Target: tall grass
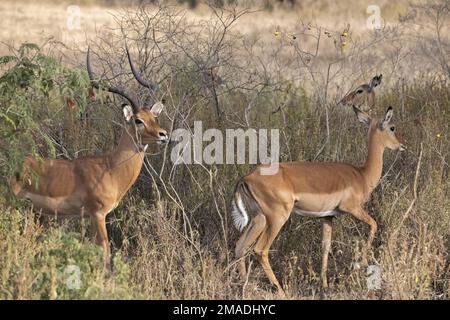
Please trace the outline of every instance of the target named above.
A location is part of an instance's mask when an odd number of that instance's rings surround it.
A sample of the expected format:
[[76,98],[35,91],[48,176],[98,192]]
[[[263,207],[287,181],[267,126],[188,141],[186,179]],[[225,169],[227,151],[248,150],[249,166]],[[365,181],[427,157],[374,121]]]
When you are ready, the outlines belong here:
[[[362,246],[368,231],[365,225],[344,215],[334,221],[332,249],[329,264],[330,299],[444,299],[449,297],[449,257],[450,203],[449,156],[450,91],[447,75],[418,52],[414,52],[414,61],[428,61],[412,75],[408,71],[408,60],[399,55],[395,66],[386,55],[372,56],[370,38],[366,44],[352,43],[349,53],[335,48],[311,57],[311,63],[284,38],[250,44],[241,34],[222,27],[233,20],[210,20],[201,28],[166,10],[156,17],[144,10],[125,13],[116,21],[134,46],[133,54],[148,77],[163,79],[159,85],[167,103],[167,114],[160,120],[165,128],[191,128],[194,120],[203,120],[203,128],[280,128],[281,161],[344,161],[362,165],[367,154],[367,131],[357,122],[353,112],[334,104],[351,85],[346,81],[363,81],[375,70],[384,74],[386,81],[378,88],[377,105],[370,115],[381,116],[389,105],[394,106],[394,120],[408,147],[407,152],[386,151],[383,176],[366,207],[379,226],[369,263],[379,266],[383,286],[374,292],[367,289],[367,273],[358,264]],[[46,49],[28,46],[17,59],[2,58],[3,75],[0,79],[1,162],[0,243],[0,299],[92,299],[98,298],[177,299],[250,299],[277,298],[255,258],[249,257],[251,273],[245,285],[239,281],[235,267],[233,249],[239,234],[232,228],[229,217],[229,203],[236,180],[251,169],[254,165],[173,165],[170,160],[172,144],[162,149],[152,145],[143,172],[117,209],[108,216],[108,231],[113,252],[113,272],[104,274],[101,267],[101,250],[91,243],[88,219],[65,220],[37,216],[32,212],[30,203],[13,199],[8,188],[8,179],[19,168],[23,155],[31,152],[36,156],[73,158],[110,149],[117,143],[120,122],[119,102],[102,93],[98,102],[89,102],[87,76],[81,69],[69,69],[47,55]],[[291,299],[315,299],[320,291],[321,228],[318,220],[293,216],[282,229],[270,252],[272,267]],[[109,65],[105,69],[115,72],[123,70],[117,61],[125,61],[122,48],[123,36],[114,31],[100,33],[92,47]],[[224,85],[211,84],[203,73],[216,65]],[[388,33],[376,46],[377,52],[388,52],[393,40]],[[80,269],[81,283],[75,290],[67,283],[74,279],[69,265]],[[142,23],[156,29],[156,39],[144,41]],[[130,79],[122,76],[121,83],[143,95]],[[179,28],[167,34],[165,25],[179,21]],[[77,99],[77,107],[71,110],[66,103],[69,98]],[[214,59],[215,48],[219,51],[219,61]],[[335,64],[340,73],[332,77]],[[366,62],[356,67],[353,61]],[[96,65],[99,74],[103,64]],[[337,40],[341,30],[335,30]]]

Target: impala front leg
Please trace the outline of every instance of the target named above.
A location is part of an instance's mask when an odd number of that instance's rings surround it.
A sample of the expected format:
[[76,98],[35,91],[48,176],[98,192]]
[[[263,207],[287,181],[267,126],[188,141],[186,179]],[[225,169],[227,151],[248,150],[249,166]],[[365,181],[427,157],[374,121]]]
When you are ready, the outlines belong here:
[[322,285],[323,289],[327,289],[328,287],[327,276],[328,258],[331,245],[332,231],[332,225],[333,217],[325,217],[327,218],[323,218],[322,231],[322,267],[321,271]]
[[95,229],[95,238],[96,244],[101,246],[103,247],[104,255],[104,266],[105,270],[110,270],[110,248],[108,239],[105,218],[107,217],[103,214],[95,214],[92,218],[93,226]]
[[356,209],[347,211],[348,212],[354,217],[359,220],[364,222],[370,226],[370,230],[368,238],[365,247],[363,248],[362,255],[361,266],[363,267],[367,267],[368,265],[368,260],[367,256],[368,252],[371,248],[377,229],[377,224],[375,220],[364,210],[360,208]]

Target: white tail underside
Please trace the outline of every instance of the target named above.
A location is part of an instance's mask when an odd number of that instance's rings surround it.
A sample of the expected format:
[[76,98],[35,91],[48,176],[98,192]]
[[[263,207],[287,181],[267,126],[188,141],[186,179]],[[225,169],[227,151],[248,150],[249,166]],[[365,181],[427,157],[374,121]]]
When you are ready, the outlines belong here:
[[239,194],[237,194],[236,199],[232,201],[232,219],[235,226],[241,232],[248,223],[249,219],[245,207]]

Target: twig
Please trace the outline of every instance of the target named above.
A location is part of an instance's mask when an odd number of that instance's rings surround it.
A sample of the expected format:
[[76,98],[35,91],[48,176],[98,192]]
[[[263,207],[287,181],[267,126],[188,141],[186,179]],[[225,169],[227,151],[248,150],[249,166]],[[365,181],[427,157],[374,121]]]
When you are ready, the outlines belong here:
[[242,290],[242,296],[244,299],[245,295],[245,290],[248,284],[249,278],[250,273],[252,264],[253,261],[250,261],[248,268],[248,273],[247,271],[246,279],[243,285]]
[[410,205],[406,211],[403,215],[401,222],[398,227],[394,230],[387,243],[388,250],[390,261],[392,265],[394,274],[394,278],[397,291],[400,296],[400,299],[403,299],[403,295],[399,285],[397,272],[391,246],[392,241],[394,241],[398,233],[404,222],[408,217],[417,200],[417,183],[420,170],[422,156],[423,150],[423,146],[421,142],[420,147],[420,151],[416,168],[414,181],[413,186],[413,198]]
[[404,222],[408,217],[417,200],[417,183],[420,170],[421,163],[423,150],[423,145],[421,142],[420,147],[420,151],[416,168],[414,181],[413,184],[413,198],[410,204],[410,205],[404,214],[400,223],[397,228],[393,233],[391,237],[395,237],[402,226]]

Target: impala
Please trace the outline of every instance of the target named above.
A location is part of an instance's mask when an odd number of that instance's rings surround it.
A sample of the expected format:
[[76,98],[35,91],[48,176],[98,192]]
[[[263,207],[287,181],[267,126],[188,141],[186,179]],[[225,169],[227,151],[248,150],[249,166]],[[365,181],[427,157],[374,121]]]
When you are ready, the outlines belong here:
[[[240,179],[236,186],[232,207],[232,216],[234,224],[240,232],[248,225],[236,244],[235,252],[238,263],[238,269],[242,278],[246,279],[246,268],[244,258],[246,251],[253,245],[253,249],[271,283],[276,286],[280,294],[284,295],[283,290],[273,272],[269,262],[269,248],[280,230],[293,212],[302,216],[323,218],[322,252],[322,267],[321,274],[323,289],[328,288],[327,277],[328,256],[330,249],[333,217],[345,213],[370,225],[370,232],[365,246],[362,252],[362,265],[367,266],[367,252],[371,247],[377,228],[377,222],[362,208],[381,177],[383,162],[383,155],[385,148],[404,150],[403,139],[395,132],[395,127],[391,122],[393,111],[392,107],[388,108],[384,118],[380,120],[372,120],[369,115],[354,106],[353,108],[360,122],[368,125],[368,154],[366,162],[361,168],[342,162],[327,162],[323,163],[303,162],[294,162],[280,163],[278,172],[273,175],[261,175],[261,170],[265,165],[258,166],[254,171]],[[250,219],[245,204],[254,213]]]
[[[161,102],[157,102],[150,108],[146,106],[140,106],[135,98],[120,88],[109,86],[108,91],[119,95],[128,100],[129,104],[123,104],[123,114],[126,122],[121,135],[118,145],[114,151],[102,155],[82,157],[74,160],[58,160],[52,159],[38,160],[29,156],[25,157],[22,172],[11,179],[11,188],[15,196],[31,200],[34,208],[45,214],[50,214],[60,216],[79,216],[83,214],[90,216],[95,239],[97,244],[103,246],[105,267],[109,268],[110,258],[110,249],[105,221],[106,215],[116,208],[120,201],[136,180],[140,172],[148,143],[155,141],[160,144],[168,142],[168,136],[165,130],[158,125],[156,118],[164,107]],[[127,48],[127,53],[133,74],[139,83],[153,91],[153,86],[142,78],[136,71]],[[93,87],[98,88],[98,83],[94,78],[90,62],[89,48],[86,56],[87,70]]]
[[349,93],[343,98],[341,99],[340,104],[344,106],[355,106],[364,111],[368,111],[368,110],[372,109],[375,104],[375,93],[374,88],[380,84],[382,80],[382,73],[380,75],[373,77],[368,84],[363,84],[359,86],[354,90]]

